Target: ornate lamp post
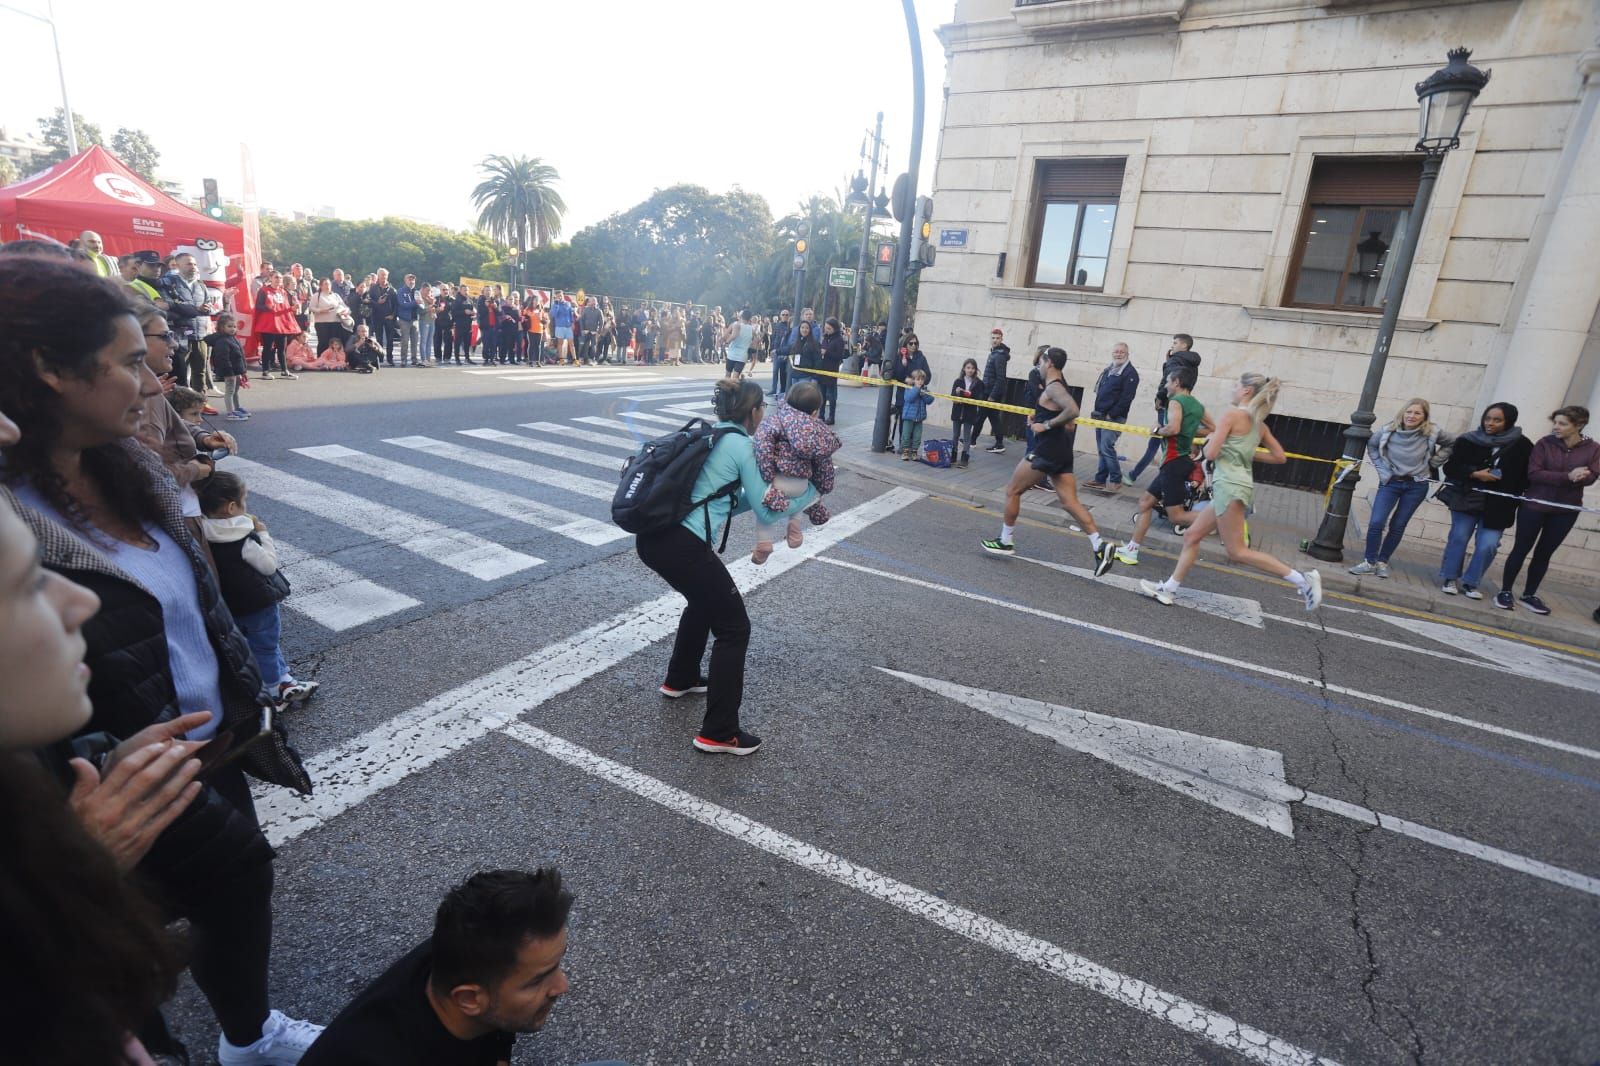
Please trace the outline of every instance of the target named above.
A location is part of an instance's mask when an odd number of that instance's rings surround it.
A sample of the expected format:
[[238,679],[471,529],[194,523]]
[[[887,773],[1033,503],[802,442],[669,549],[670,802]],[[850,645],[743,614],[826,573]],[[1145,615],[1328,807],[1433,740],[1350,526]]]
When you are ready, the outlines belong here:
[[1460,144],[1459,135],[1472,102],[1488,82],[1491,74],[1469,64],[1470,51],[1462,47],[1448,51],[1448,64],[1415,86],[1420,106],[1419,138],[1415,148],[1424,155],[1418,188],[1410,216],[1396,242],[1394,260],[1374,348],[1358,403],[1345,434],[1344,462],[1350,464],[1333,487],[1317,535],[1306,551],[1315,558],[1332,562],[1342,561],[1344,537],[1358,479],[1358,464],[1364,456],[1376,416],[1374,409],[1425,214],[1445,155]]

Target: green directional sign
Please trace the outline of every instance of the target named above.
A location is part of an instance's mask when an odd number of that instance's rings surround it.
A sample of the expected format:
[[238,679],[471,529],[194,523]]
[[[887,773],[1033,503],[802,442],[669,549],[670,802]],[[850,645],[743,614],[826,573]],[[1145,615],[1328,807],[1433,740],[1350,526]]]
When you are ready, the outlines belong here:
[[829,278],[828,283],[830,287],[849,289],[855,288],[857,280],[857,271],[852,268],[832,267],[829,271]]

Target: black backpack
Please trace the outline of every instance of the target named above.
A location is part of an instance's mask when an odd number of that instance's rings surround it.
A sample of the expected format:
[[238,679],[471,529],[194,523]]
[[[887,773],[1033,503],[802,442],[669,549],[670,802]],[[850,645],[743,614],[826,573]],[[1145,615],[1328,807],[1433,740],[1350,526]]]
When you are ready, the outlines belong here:
[[[680,430],[645,443],[638,453],[626,461],[612,504],[612,521],[624,530],[636,534],[658,532],[679,523],[698,507],[704,510],[707,544],[712,538],[708,504],[721,497],[734,495],[740,487],[736,479],[699,500],[692,499],[693,486],[718,439],[736,429],[732,427],[718,427],[699,417],[690,419]],[[731,513],[718,551],[725,549],[731,521]]]

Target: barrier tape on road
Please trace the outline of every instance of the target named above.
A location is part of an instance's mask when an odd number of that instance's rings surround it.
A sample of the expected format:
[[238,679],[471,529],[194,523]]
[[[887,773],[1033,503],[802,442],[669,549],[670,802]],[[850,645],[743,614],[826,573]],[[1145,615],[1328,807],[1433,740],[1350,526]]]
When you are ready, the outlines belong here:
[[[1574,511],[1582,513],[1600,514],[1600,508],[1558,502],[1533,498],[1521,495],[1480,488],[1471,489],[1487,496],[1493,496],[1556,509]],[[1365,461],[1339,460],[1347,466],[1346,470],[1335,477],[1335,483],[1351,471],[1356,470],[1365,465]],[[1441,478],[1428,478],[1424,479],[1414,479],[1422,483],[1441,486],[1450,483]],[[1329,486],[1330,493],[1333,485]]]

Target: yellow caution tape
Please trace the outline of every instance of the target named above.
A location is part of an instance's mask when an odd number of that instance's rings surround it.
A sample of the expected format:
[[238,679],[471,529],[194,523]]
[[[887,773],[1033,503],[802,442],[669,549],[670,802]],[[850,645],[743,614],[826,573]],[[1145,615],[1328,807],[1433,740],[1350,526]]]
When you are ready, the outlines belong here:
[[[954,404],[962,404],[1030,416],[1034,413],[1032,408],[992,401],[952,396],[927,390],[934,398],[948,401]],[[870,377],[864,374],[848,374],[817,369],[792,368],[795,375],[823,376],[858,381],[868,385],[907,388],[906,383],[888,379]],[[1156,435],[1152,427],[1112,422],[1081,416],[1074,421],[1080,427],[1101,429],[1147,437]],[[1351,465],[1349,461],[1285,452],[1286,458],[1310,462],[1331,464],[1336,467],[1332,479],[1337,480],[1341,465]],[[1202,444],[1206,438],[1195,438],[1195,444]]]

